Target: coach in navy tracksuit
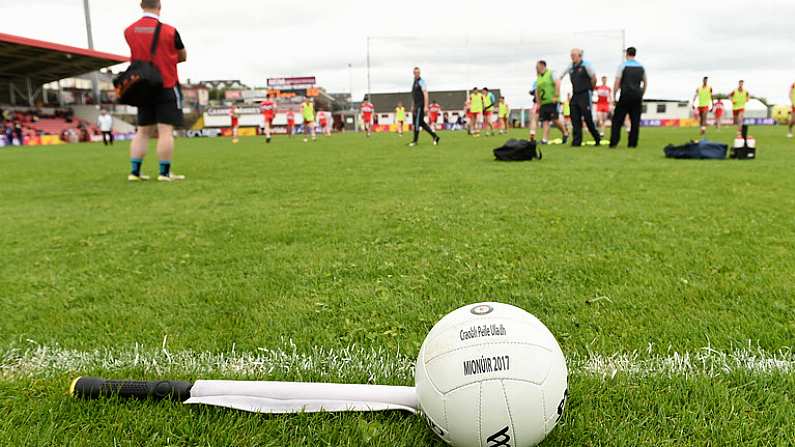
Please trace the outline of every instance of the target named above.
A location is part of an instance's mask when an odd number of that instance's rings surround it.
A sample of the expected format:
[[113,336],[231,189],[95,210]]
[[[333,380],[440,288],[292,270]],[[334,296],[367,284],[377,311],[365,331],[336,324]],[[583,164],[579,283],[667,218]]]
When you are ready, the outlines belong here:
[[[634,148],[638,147],[643,98],[647,90],[648,84],[645,68],[635,60],[637,49],[631,46],[626,52],[626,61],[619,67],[614,86],[614,100],[616,104],[612,123],[610,147],[614,148],[620,143],[621,129],[627,115],[629,115],[631,123],[628,148]],[[616,100],[619,89],[621,93],[620,99]]]
[[571,117],[573,128],[573,132],[572,147],[580,147],[583,141],[582,126],[583,119],[598,147],[602,141],[593,119],[592,105],[593,89],[597,86],[596,74],[590,62],[583,60],[583,49],[572,49],[571,54],[572,64],[560,75],[561,80],[568,75],[572,83],[573,93],[571,101]]

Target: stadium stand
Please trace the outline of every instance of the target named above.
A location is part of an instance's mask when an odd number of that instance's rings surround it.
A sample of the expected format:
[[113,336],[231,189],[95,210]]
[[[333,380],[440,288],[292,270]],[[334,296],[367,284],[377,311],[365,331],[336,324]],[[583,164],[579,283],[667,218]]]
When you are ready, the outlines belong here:
[[0,33],[0,146],[19,145],[54,144],[64,141],[90,141],[97,132],[95,124],[75,118],[73,111],[57,107],[46,107],[42,93],[44,84],[87,73],[128,61],[128,57]]

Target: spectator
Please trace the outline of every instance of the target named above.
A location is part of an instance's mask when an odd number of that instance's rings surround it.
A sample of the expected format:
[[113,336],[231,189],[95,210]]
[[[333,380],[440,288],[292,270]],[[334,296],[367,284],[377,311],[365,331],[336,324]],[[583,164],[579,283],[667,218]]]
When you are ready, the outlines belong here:
[[97,121],[97,124],[102,134],[103,143],[106,147],[107,145],[113,146],[114,142],[113,129],[113,117],[109,114],[107,110],[102,109]]
[[20,145],[24,145],[24,135],[22,126],[20,122],[16,121],[14,125],[13,134],[14,132],[14,137],[18,140],[19,144]]

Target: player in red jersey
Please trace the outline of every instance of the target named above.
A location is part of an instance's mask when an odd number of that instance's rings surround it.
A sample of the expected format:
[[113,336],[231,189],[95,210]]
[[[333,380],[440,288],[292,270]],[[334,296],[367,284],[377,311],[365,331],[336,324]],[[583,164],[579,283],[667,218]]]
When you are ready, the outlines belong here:
[[795,83],[793,83],[790,90],[790,99],[792,104],[792,108],[791,112],[788,135],[787,135],[789,139],[793,138],[793,127],[795,127]]
[[239,141],[238,134],[239,136],[239,111],[236,105],[233,104],[229,110],[229,114],[231,121],[231,125],[233,141],[233,144],[237,144]]
[[264,129],[266,137],[266,142],[269,143],[271,142],[272,134],[272,126],[275,115],[275,109],[276,111],[275,103],[271,94],[269,94],[267,98],[260,105],[260,109],[264,119]]
[[437,129],[437,124],[442,112],[441,106],[434,100],[429,107],[429,122],[431,129],[435,132]]
[[373,116],[375,109],[373,104],[369,101],[369,97],[366,95],[364,100],[360,106],[361,117],[364,129],[368,138],[371,136],[372,132],[373,120]]
[[288,137],[292,137],[294,133],[295,124],[296,124],[295,118],[295,114],[293,110],[289,110],[286,115],[287,117],[287,133]]
[[608,116],[611,111],[610,100],[612,97],[612,90],[608,85],[608,78],[604,76],[601,78],[602,84],[596,88],[597,99],[596,103],[598,126],[600,131],[600,135],[604,138],[605,134],[606,124],[608,120]]
[[325,111],[321,111],[318,115],[319,125],[322,133],[329,137],[331,136],[330,113]]
[[714,105],[712,111],[715,117],[715,126],[717,130],[720,130],[721,126],[722,119],[724,115],[725,111],[723,101],[717,100]]

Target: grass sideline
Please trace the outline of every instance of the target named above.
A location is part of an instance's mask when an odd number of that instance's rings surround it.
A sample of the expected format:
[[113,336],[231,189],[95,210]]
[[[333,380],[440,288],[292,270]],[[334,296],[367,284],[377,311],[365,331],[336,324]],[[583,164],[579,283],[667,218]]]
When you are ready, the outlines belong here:
[[[185,184],[126,184],[126,146],[87,145],[0,150],[0,307],[0,445],[428,445],[436,442],[420,420],[398,415],[337,415],[266,417],[212,409],[132,402],[81,403],[64,396],[73,369],[44,366],[20,373],[20,359],[40,348],[89,356],[97,350],[127,359],[133,352],[209,355],[296,352],[298,365],[316,359],[318,367],[241,370],[183,369],[113,361],[77,364],[84,374],[151,379],[166,371],[184,379],[239,378],[269,380],[326,380],[411,385],[410,363],[434,321],[458,306],[487,299],[517,304],[541,318],[556,333],[566,354],[581,366],[572,369],[572,402],[564,421],[545,445],[795,445],[792,350],[795,339],[795,228],[790,211],[795,208],[795,146],[780,128],[754,128],[762,156],[755,162],[672,161],[662,158],[662,146],[695,137],[694,129],[644,129],[639,151],[545,147],[543,162],[504,164],[493,162],[490,152],[504,137],[472,139],[460,134],[445,134],[440,147],[405,148],[407,137],[344,135],[310,144],[278,138],[269,146],[262,140],[179,140],[174,170],[189,177]],[[633,374],[632,365],[663,365],[676,354],[714,352],[720,375],[663,369],[651,374]],[[744,359],[743,352],[773,368],[720,368],[722,359]],[[588,358],[603,360],[596,374],[587,374]],[[144,170],[154,174],[158,163],[150,156]],[[734,133],[726,128],[717,137],[727,143]]]

